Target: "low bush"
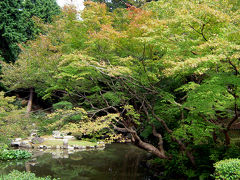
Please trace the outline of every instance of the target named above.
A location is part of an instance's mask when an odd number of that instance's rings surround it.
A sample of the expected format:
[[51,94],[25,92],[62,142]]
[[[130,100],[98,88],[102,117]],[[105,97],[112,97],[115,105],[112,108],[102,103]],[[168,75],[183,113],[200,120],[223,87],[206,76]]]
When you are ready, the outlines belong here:
[[0,180],[55,180],[57,179],[52,179],[52,178],[48,176],[49,177],[35,177],[37,176],[33,173],[29,172],[22,172],[15,170],[13,171],[7,175],[0,176]]
[[1,150],[0,153],[0,160],[6,161],[7,160],[21,159],[25,159],[31,157],[32,154],[27,151],[23,150],[11,150],[3,149],[5,150]]
[[214,164],[215,169],[215,173],[214,175],[215,179],[220,180],[236,180],[240,179],[240,159],[227,159],[218,162]]
[[53,108],[54,110],[61,109],[68,109],[68,110],[73,108],[73,106],[71,102],[65,101],[60,101],[60,102],[53,104]]

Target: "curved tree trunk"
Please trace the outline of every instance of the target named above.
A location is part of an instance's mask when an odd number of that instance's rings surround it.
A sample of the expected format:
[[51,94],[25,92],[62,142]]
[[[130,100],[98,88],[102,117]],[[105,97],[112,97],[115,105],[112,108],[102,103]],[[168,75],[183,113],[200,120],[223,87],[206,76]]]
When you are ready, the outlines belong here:
[[164,149],[163,148],[163,143],[161,135],[155,131],[155,127],[154,129],[154,133],[159,139],[159,144],[158,142],[159,148],[157,148],[151,144],[143,141],[141,139],[137,134],[137,132],[131,128],[124,127],[126,128],[120,128],[112,124],[115,130],[119,131],[120,132],[128,132],[130,133],[132,137],[131,139],[133,143],[137,146],[150,152],[158,157],[162,159],[170,159],[165,153]]
[[29,114],[30,113],[32,109],[33,95],[34,91],[33,88],[30,88],[29,98],[27,106],[27,109],[26,113]]
[[226,146],[229,146],[230,144],[230,137],[228,131],[229,130],[223,130],[223,131],[225,138],[225,142]]
[[133,138],[134,142],[135,145],[150,152],[158,157],[162,159],[170,159],[168,158],[170,157],[166,156],[165,151],[161,151],[164,149],[159,149],[148,143],[142,141],[135,131],[132,131],[130,132]]

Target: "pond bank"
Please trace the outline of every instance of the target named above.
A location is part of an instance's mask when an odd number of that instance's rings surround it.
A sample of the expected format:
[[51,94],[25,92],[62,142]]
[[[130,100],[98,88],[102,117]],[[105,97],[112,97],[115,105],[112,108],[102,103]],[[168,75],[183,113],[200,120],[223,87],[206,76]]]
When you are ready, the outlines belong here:
[[63,139],[59,139],[53,138],[50,136],[44,136],[42,137],[37,137],[31,138],[33,137],[25,138],[26,139],[17,138],[11,142],[11,146],[14,147],[20,148],[37,149],[68,149],[72,150],[77,149],[96,149],[100,148],[101,149],[105,147],[105,143],[103,142],[93,142],[82,140],[76,140],[75,138]]

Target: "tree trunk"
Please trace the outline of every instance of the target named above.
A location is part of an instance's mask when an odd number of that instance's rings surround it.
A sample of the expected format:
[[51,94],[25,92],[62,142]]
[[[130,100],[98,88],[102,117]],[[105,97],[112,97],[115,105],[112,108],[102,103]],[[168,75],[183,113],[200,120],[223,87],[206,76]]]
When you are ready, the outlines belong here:
[[230,136],[229,138],[228,130],[223,130],[223,131],[225,138],[225,143],[227,146],[230,145]]
[[217,136],[215,130],[214,130],[212,134],[212,137],[215,144],[217,143]]
[[[162,145],[162,139],[161,135],[157,133],[157,136],[159,136],[160,143],[158,144],[160,145],[159,149],[152,145],[141,140],[141,138],[137,135],[136,131],[131,128],[131,129],[126,127],[124,128],[120,128],[116,126],[113,124],[114,129],[121,132],[128,132],[130,133],[132,138],[131,137],[132,143],[133,143],[137,146],[150,152],[158,157],[162,159],[168,159],[170,158],[166,155]],[[156,133],[155,131],[154,133]]]
[[27,110],[26,112],[28,115],[31,111],[32,109],[33,95],[33,91],[34,93],[33,88],[30,88],[29,98],[27,106]]
[[139,147],[148,151],[160,158],[163,159],[169,159],[169,157],[165,155],[165,152],[163,151],[161,151],[152,145],[148,143],[142,141],[139,136],[138,136],[136,132],[130,132],[134,140],[134,144]]

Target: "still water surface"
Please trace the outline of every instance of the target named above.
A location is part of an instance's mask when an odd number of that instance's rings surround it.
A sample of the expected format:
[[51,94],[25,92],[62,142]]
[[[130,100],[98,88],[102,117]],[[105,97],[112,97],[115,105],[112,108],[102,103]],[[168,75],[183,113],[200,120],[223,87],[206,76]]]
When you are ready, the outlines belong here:
[[144,151],[130,144],[110,144],[103,150],[83,151],[70,154],[67,152],[62,151],[42,152],[39,151],[34,153],[33,159],[23,162],[13,162],[9,165],[2,165],[1,171],[0,169],[1,174],[5,174],[9,172],[14,169],[22,171],[29,171],[33,172],[38,176],[50,176],[64,180],[153,180],[148,174],[147,169],[142,166],[142,161],[147,155],[146,151]]

